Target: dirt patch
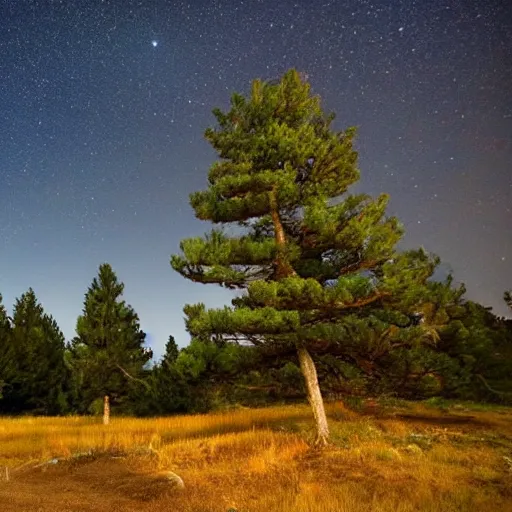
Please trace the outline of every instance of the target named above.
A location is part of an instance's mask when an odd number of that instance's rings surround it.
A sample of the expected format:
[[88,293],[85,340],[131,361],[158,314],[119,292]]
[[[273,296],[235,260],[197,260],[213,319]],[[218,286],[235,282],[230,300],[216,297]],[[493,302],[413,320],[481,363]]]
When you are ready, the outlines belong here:
[[132,467],[129,460],[122,458],[101,457],[77,462],[62,461],[58,463],[28,470],[18,474],[14,473],[8,482],[0,482],[0,511],[5,512],[15,512],[118,511],[147,511],[169,510],[172,494],[178,492],[164,475],[146,474],[138,472]]

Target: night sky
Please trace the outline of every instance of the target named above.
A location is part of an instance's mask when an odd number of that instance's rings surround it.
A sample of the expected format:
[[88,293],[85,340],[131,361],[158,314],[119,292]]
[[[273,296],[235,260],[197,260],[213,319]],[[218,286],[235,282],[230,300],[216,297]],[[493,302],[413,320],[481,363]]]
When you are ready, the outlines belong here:
[[321,95],[325,110],[337,112],[336,128],[359,126],[358,146],[362,179],[355,191],[392,194],[389,213],[398,215],[407,228],[403,247],[423,246],[442,257],[445,268],[467,285],[468,296],[504,315],[503,290],[512,287],[512,10],[507,1],[321,0],[118,0],[2,0],[0,10],[0,292],[9,311],[15,298],[31,287],[71,340],[86,290],[102,262],[109,262],[125,285],[125,298],[136,310],[158,358],[170,333],[183,347],[189,340],[184,328],[182,305],[202,301],[213,307],[229,301],[229,293],[214,285],[192,284],[173,271],[169,264],[170,254],[178,251],[180,239],[203,233],[212,227],[195,219],[187,200],[190,192],[205,188],[207,171],[216,156],[202,135],[214,122],[212,108],[226,108],[232,91],[248,92],[252,78],[278,79],[290,66],[307,73],[314,92]]

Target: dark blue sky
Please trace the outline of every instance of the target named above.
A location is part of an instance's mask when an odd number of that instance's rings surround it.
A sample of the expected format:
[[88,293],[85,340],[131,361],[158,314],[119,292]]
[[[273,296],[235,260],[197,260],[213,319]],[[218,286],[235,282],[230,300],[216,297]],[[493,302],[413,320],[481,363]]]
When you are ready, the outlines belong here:
[[504,315],[503,291],[512,285],[512,7],[500,1],[416,1],[207,0],[171,1],[95,0],[57,1],[5,0],[0,7],[0,289],[8,308],[31,285],[47,311],[55,317],[68,339],[72,337],[85,292],[101,262],[110,262],[125,285],[125,299],[135,307],[158,357],[169,334],[174,334],[181,346],[188,343],[181,312],[184,303],[202,301],[213,307],[228,301],[230,294],[214,286],[193,285],[172,271],[168,257],[178,249],[180,239],[202,233],[211,227],[194,219],[188,193],[205,187],[207,169],[216,156],[203,138],[204,129],[213,124],[212,107],[227,107],[231,91],[247,92],[252,78],[277,78],[291,66],[307,73],[315,92],[322,96],[326,110],[337,112],[337,128],[357,125],[362,179],[357,188],[373,194],[388,192],[392,197],[390,212],[399,216],[406,226],[405,247],[421,245],[440,255],[457,280],[467,284],[468,297],[494,307],[496,312]]

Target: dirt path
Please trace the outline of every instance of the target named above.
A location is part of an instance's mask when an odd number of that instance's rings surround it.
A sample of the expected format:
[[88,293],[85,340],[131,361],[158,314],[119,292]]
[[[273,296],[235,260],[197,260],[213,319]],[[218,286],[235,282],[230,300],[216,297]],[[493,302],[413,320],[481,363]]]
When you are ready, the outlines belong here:
[[131,469],[124,459],[103,458],[71,464],[62,462],[13,474],[8,482],[0,481],[0,511],[5,512],[30,512],[127,511],[149,511],[172,510],[172,495],[179,491],[173,488],[171,483],[162,475],[140,474]]

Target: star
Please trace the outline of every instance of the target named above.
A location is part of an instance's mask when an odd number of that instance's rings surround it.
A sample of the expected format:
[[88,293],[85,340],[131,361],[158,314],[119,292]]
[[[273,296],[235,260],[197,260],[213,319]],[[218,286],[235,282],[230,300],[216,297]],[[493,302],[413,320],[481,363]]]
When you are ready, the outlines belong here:
[[[253,78],[278,79],[290,66],[311,74],[312,90],[323,98],[326,111],[338,113],[337,130],[359,124],[361,181],[354,185],[358,193],[390,193],[389,215],[395,214],[410,231],[403,245],[420,246],[451,259],[457,276],[468,285],[468,300],[484,300],[502,314],[510,314],[501,297],[512,255],[506,241],[512,220],[511,177],[512,140],[506,131],[512,115],[505,93],[512,67],[509,59],[492,58],[495,52],[505,51],[498,38],[507,29],[504,2],[492,2],[480,15],[477,8],[454,7],[444,13],[442,0],[428,2],[433,16],[441,16],[444,23],[434,23],[410,2],[389,2],[384,12],[375,2],[344,1],[346,15],[340,16],[333,0],[321,2],[278,2],[269,10],[260,2],[243,2],[245,8],[230,8],[231,2],[213,2],[113,2],[98,0],[98,8],[79,14],[71,9],[53,9],[49,17],[44,2],[11,2],[2,19],[19,30],[2,34],[3,58],[12,74],[2,82],[2,98],[9,108],[0,109],[10,131],[0,130],[0,243],[7,238],[17,243],[3,243],[0,261],[8,260],[8,281],[0,283],[6,306],[24,291],[15,283],[26,282],[55,304],[54,314],[68,339],[75,337],[76,318],[82,311],[83,267],[94,277],[94,270],[108,254],[116,271],[118,257],[133,274],[118,269],[120,281],[126,280],[127,295],[143,291],[142,281],[153,291],[136,302],[142,325],[154,334],[156,353],[163,351],[171,320],[181,346],[191,341],[182,319],[183,298],[190,284],[170,268],[167,256],[198,226],[187,196],[207,184],[207,168],[217,160],[201,133],[216,120],[209,112],[216,107],[227,108],[232,92],[248,92]],[[52,253],[56,235],[71,242],[68,249],[57,254],[47,268],[27,274],[26,261]],[[142,235],[145,250],[128,251],[121,259],[118,241]],[[485,240],[485,245],[460,243],[457,235]],[[51,76],[70,77],[73,87],[60,87]],[[36,55],[59,55],[49,68]],[[482,58],[478,73],[474,73],[473,54]],[[177,287],[169,311],[168,286]],[[225,297],[212,289],[212,301],[222,303]],[[30,45],[18,41],[19,33],[30,34]],[[27,256],[23,251],[36,240],[40,245]],[[61,299],[73,288],[74,302]],[[84,123],[73,123],[74,116],[84,115]],[[216,31],[205,27],[209,20],[215,21]],[[140,198],[133,207],[128,198]],[[206,223],[196,234],[209,229]],[[101,99],[95,97],[101,84]]]

